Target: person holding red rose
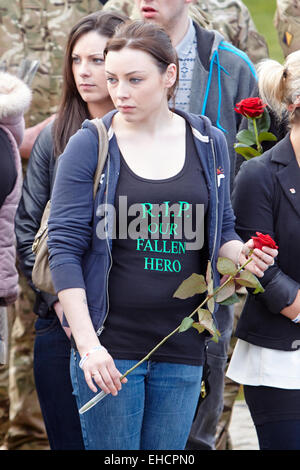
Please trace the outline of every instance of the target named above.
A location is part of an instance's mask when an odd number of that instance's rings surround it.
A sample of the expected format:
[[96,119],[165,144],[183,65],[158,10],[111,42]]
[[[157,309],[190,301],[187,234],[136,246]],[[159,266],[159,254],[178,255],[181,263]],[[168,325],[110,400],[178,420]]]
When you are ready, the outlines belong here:
[[300,272],[299,268],[300,256],[300,247],[298,237],[300,230],[300,57],[300,50],[287,56],[286,62],[282,65],[273,60],[267,60],[261,63],[258,69],[259,75],[259,91],[263,101],[276,113],[277,118],[282,123],[288,115],[290,130],[281,141],[261,156],[243,163],[235,181],[233,195],[233,206],[236,217],[236,229],[242,239],[246,240],[251,236],[256,247],[267,246],[274,248],[278,245],[279,254],[274,265],[268,269],[261,281],[265,291],[254,296],[250,291],[235,333],[238,339],[227,374],[229,378],[244,385],[245,398],[257,431],[260,449],[267,450],[300,450]]

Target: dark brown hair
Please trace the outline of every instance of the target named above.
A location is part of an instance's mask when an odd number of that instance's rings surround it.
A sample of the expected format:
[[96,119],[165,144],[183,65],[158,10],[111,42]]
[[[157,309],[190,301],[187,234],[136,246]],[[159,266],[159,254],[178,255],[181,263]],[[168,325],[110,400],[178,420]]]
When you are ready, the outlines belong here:
[[164,73],[169,65],[173,62],[177,67],[177,75],[175,83],[168,91],[168,99],[174,98],[175,91],[178,83],[179,74],[178,59],[176,51],[173,46],[170,38],[163,28],[156,24],[139,20],[122,23],[117,27],[114,35],[107,43],[104,53],[105,58],[109,51],[119,51],[126,47],[129,48],[143,51],[150,55],[154,60],[161,73]]
[[83,18],[73,26],[69,34],[64,59],[63,74],[62,97],[58,113],[53,127],[54,147],[54,155],[57,157],[63,152],[66,145],[71,136],[80,128],[83,121],[90,118],[88,108],[86,103],[81,97],[76,86],[72,70],[72,52],[76,42],[82,36],[92,31],[94,31],[103,36],[108,38],[112,37],[118,25],[129,19],[127,17],[114,11],[98,11]]

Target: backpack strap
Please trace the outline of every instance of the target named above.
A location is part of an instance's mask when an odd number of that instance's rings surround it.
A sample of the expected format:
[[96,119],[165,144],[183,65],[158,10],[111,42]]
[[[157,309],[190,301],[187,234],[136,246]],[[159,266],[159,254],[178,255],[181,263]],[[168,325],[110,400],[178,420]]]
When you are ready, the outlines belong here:
[[98,132],[99,142],[98,161],[96,170],[94,176],[94,185],[93,192],[94,200],[96,195],[100,181],[101,175],[107,158],[108,152],[108,148],[109,144],[107,130],[101,118],[95,118],[90,121],[96,126]]

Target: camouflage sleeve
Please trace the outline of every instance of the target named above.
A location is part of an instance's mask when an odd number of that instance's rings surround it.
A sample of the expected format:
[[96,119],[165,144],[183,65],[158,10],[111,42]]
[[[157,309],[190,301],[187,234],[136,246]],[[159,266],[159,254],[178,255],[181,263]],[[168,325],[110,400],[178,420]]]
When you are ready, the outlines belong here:
[[300,0],[277,0],[277,8],[275,13],[274,22],[275,27],[277,30],[279,43],[282,49],[284,56],[285,57],[296,50],[300,49]]
[[17,1],[13,2],[6,2],[6,4],[2,3],[0,7],[0,54],[1,62],[5,62],[8,71],[13,74],[17,72],[18,65],[24,57],[23,41],[21,39],[21,11]]
[[135,4],[135,0],[108,0],[103,7],[104,10],[112,10],[121,12],[129,17],[133,19],[135,18],[139,18],[139,16],[136,5]]
[[198,4],[194,3],[196,4],[190,4],[189,7],[189,14],[193,21],[194,21],[200,26],[206,29],[213,29],[212,18],[212,16],[208,10],[208,9],[201,8]]
[[0,364],[2,365],[7,363],[7,359],[8,335],[8,326],[7,309],[4,307],[0,305]]
[[207,23],[206,27],[214,29],[220,32],[228,42],[247,53],[252,62],[255,63],[264,58],[269,57],[267,44],[263,36],[258,33],[248,9],[241,0],[196,0],[193,8],[193,19],[203,27],[203,18],[205,18]]
[[241,6],[239,9],[237,5],[237,11],[238,15],[237,20],[236,36],[232,38],[232,43],[237,47],[245,52],[249,57],[254,64],[265,58],[269,57],[269,53],[268,48],[266,41],[262,35],[258,33],[256,27],[249,11],[247,7],[241,2]]
[[102,4],[97,0],[62,0],[58,2],[54,0],[34,0],[26,1],[16,0],[8,2],[1,2],[0,11],[0,54],[1,62],[5,62],[9,72],[16,74],[21,61],[25,58],[39,61],[39,67],[32,83],[33,99],[29,112],[25,116],[27,126],[32,126],[40,122],[56,112],[59,100],[62,80],[62,68],[65,45],[70,28],[82,17],[97,10],[102,8]]

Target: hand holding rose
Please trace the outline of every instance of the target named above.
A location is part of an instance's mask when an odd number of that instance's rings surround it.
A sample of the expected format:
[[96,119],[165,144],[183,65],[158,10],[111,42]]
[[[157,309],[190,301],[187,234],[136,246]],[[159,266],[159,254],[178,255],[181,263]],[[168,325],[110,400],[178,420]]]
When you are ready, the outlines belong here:
[[256,236],[252,236],[250,240],[246,243],[244,245],[239,258],[239,262],[241,265],[245,263],[251,252],[251,257],[253,261],[247,265],[247,269],[259,277],[263,277],[264,271],[274,264],[274,259],[278,254],[278,247],[273,239],[269,235],[265,235],[259,232],[256,232]]

